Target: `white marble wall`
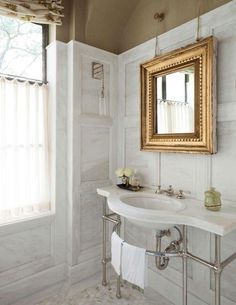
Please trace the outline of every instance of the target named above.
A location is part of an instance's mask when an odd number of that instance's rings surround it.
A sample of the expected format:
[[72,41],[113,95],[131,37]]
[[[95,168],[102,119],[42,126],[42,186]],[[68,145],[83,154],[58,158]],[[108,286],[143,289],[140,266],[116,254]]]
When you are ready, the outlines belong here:
[[[69,98],[69,127],[68,131],[69,145],[69,169],[68,173],[69,183],[69,222],[72,224],[69,232],[69,253],[68,257],[69,267],[69,274],[73,283],[92,275],[101,270],[101,251],[102,231],[101,229],[102,203],[104,199],[96,194],[96,188],[107,185],[112,183],[114,170],[116,166],[116,125],[117,83],[117,56],[113,54],[94,48],[78,42],[70,42],[69,46],[69,92],[71,92]],[[98,62],[104,65],[104,86],[107,115],[99,115],[99,95],[101,91],[101,81],[92,78],[92,62]]]
[[[146,60],[151,59],[155,52],[155,38],[135,48],[124,53],[119,56],[119,113],[118,128],[119,132],[118,153],[118,165],[136,168],[142,177],[143,184],[160,184],[165,188],[171,183],[175,189],[190,190],[195,198],[204,199],[204,191],[212,184],[222,193],[222,197],[235,202],[236,194],[236,189],[234,185],[236,166],[236,76],[236,2],[235,0],[213,11],[206,14],[200,18],[200,34],[202,38],[213,34],[217,37],[218,43],[217,74],[218,114],[217,136],[218,140],[218,154],[211,156],[184,154],[140,152],[140,135],[139,122],[140,110],[139,106],[140,100],[139,65]],[[168,269],[158,273],[151,258],[149,265],[150,286],[177,305],[181,305],[181,264],[178,259],[172,260]],[[189,304],[194,305],[213,304],[213,279],[208,269],[193,262],[189,262]],[[159,45],[162,53],[181,47],[194,42],[197,24],[195,19],[164,34],[159,37]],[[192,252],[206,259],[213,259],[214,240],[211,235],[200,230],[190,229],[189,234],[190,243],[189,247]],[[234,288],[236,284],[235,261],[223,272],[222,281],[222,301],[224,305],[232,305],[236,303],[236,294]],[[143,231],[126,222],[125,227],[125,238],[131,242],[145,247],[154,249],[155,243],[154,232]],[[236,236],[234,232],[223,240],[223,257],[229,255],[232,251],[236,251]]]
[[[19,305],[25,304],[26,296],[34,295],[27,300],[32,305],[35,301],[35,294],[45,296],[59,289],[62,282],[69,278],[72,284],[97,273],[101,267],[101,207],[103,199],[96,194],[96,188],[115,183],[114,171],[117,166],[129,166],[138,169],[144,184],[172,184],[176,188],[191,190],[193,195],[203,199],[203,193],[212,182],[222,193],[224,199],[235,200],[236,190],[233,184],[236,167],[235,151],[236,147],[236,51],[236,0],[201,17],[201,35],[206,36],[213,33],[219,40],[218,57],[218,153],[212,156],[140,152],[139,147],[139,63],[154,57],[155,40],[151,40],[119,56],[73,41],[68,44],[56,42],[48,47],[48,56],[50,95],[51,155],[53,215],[0,227],[0,305],[14,304]],[[176,305],[181,304],[181,263],[173,259],[168,269],[163,272],[157,272],[152,260],[149,261],[150,286],[168,298]],[[209,270],[194,263],[189,263],[189,274],[190,305],[212,304],[213,282]],[[159,42],[162,53],[195,41],[196,19],[159,37]],[[199,230],[189,229],[190,251],[207,259],[213,259],[213,240],[211,235]],[[91,78],[91,63],[94,61],[104,64],[105,76],[105,97],[108,111],[106,116],[99,115],[98,96],[100,89],[100,81]],[[235,281],[236,262],[223,272],[222,292],[224,305],[236,304]],[[143,231],[125,222],[125,234],[128,241],[150,248],[154,248],[154,232]],[[224,256],[232,251],[236,250],[234,233],[223,240]]]
[[[41,297],[57,291],[65,280],[74,283],[96,274],[101,268],[101,248],[102,236],[101,219],[103,198],[96,195],[96,188],[111,184],[116,166],[116,138],[117,112],[116,108],[117,92],[117,65],[118,59],[116,55],[73,41],[68,44],[57,42],[51,44],[48,48],[48,70],[49,92],[50,153],[51,163],[52,214],[41,218],[25,221],[0,228],[0,305],[6,305],[15,303],[19,305],[24,304],[27,297],[27,302],[33,304]],[[107,115],[99,115],[99,94],[101,90],[101,81],[92,79],[92,61],[104,63],[104,91],[107,108]]]
[[48,77],[50,93],[49,105],[50,119],[50,142],[51,162],[52,184],[52,199],[53,213],[43,217],[6,225],[0,227],[0,305],[6,305],[11,304],[16,302],[24,304],[24,298],[37,292],[47,289],[47,294],[54,293],[65,278],[66,244],[65,240],[66,232],[67,179],[67,102],[67,65],[59,65],[60,60],[67,61],[67,48],[65,44],[59,42],[51,44],[48,48]]

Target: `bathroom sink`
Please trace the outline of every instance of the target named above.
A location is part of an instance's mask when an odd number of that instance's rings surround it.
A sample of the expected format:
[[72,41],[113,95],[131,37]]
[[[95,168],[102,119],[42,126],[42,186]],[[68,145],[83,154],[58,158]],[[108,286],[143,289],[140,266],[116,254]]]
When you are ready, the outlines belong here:
[[106,198],[110,210],[118,214],[131,222],[142,227],[157,230],[170,228],[176,225],[184,225],[194,227],[217,235],[224,236],[236,230],[236,203],[231,201],[224,200],[221,211],[215,212],[210,211],[205,208],[202,201],[187,195],[184,199],[178,199],[173,196],[169,197],[165,194],[155,194],[153,189],[147,188],[135,193],[120,189],[115,186],[109,186],[97,189],[98,194]]
[[134,224],[147,228],[156,229],[156,230],[167,229],[173,226],[173,220],[177,214],[179,212],[185,209],[185,205],[183,201],[175,198],[164,195],[161,195],[146,193],[143,192],[139,194],[127,194],[119,196],[119,198],[112,197],[112,196],[108,198],[108,204],[110,209],[124,217]]
[[183,209],[184,208],[183,204],[179,201],[172,199],[173,198],[163,197],[162,198],[155,196],[146,196],[142,194],[141,196],[125,196],[120,198],[120,200],[124,203],[137,208],[149,209],[149,210],[170,211],[178,211]]

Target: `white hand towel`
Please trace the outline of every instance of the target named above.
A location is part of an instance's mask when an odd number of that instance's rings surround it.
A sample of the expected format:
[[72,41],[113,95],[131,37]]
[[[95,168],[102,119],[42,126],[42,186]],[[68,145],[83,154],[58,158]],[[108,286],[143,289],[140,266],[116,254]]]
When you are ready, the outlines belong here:
[[122,274],[121,273],[121,257],[122,245],[124,241],[120,238],[116,232],[114,232],[112,233],[111,242],[111,263],[115,270],[118,275]]
[[121,274],[123,279],[128,281],[129,282],[138,286],[143,289],[147,284],[146,272],[147,268],[146,259],[146,250],[142,248],[140,248],[124,243],[122,249],[122,259]]

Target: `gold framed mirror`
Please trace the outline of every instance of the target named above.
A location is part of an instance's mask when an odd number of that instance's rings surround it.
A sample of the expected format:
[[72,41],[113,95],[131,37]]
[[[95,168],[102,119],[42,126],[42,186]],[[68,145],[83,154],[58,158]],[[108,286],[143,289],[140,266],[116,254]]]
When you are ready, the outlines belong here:
[[150,151],[183,152],[212,154],[216,152],[216,59],[216,41],[214,37],[209,37],[205,39],[188,46],[157,57],[147,62],[141,64],[141,150]]

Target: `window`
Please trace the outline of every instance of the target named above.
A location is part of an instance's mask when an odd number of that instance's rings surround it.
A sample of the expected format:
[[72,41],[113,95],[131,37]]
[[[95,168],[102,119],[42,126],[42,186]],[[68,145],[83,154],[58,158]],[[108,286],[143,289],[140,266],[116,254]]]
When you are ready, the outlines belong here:
[[18,21],[7,17],[0,17],[0,106],[0,223],[11,220],[15,218],[23,218],[45,212],[49,211],[50,207],[50,192],[48,140],[48,124],[47,85],[45,82],[45,40],[45,26]]
[[45,50],[48,38],[47,36],[48,29],[47,25],[36,24],[28,22],[23,22],[16,19],[0,16],[0,70],[0,74],[11,75],[31,79],[46,81],[46,54]]

